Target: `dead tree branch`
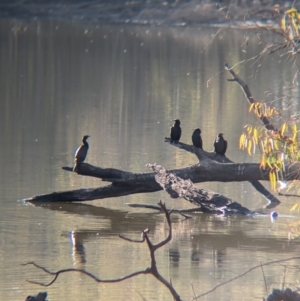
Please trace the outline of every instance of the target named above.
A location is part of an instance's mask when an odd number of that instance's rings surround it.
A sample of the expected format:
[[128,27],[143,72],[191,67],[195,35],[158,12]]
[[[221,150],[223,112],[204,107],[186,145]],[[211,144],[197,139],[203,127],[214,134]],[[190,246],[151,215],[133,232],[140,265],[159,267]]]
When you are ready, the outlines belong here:
[[[234,81],[238,83],[245,95],[247,99],[250,104],[255,103],[256,101],[252,95],[252,94],[248,86],[244,82],[233,70],[226,62],[225,65],[225,70],[227,70],[230,74],[232,77],[232,79],[228,79],[228,81]],[[262,114],[261,115],[260,120],[268,130],[275,131],[277,131],[276,127]]]
[[[190,145],[180,142],[176,144],[170,143],[172,146],[179,147],[179,148],[191,153],[194,153],[202,164],[205,159],[207,162],[207,158],[220,163],[235,163],[232,161],[224,156],[216,154],[215,152],[209,152],[196,148],[192,145]],[[251,180],[253,181],[249,181],[252,186],[267,199],[270,203],[270,204],[266,207],[271,208],[280,204],[280,200],[263,186],[258,180]],[[170,142],[170,138],[165,137],[165,142]],[[241,169],[241,173],[243,172]]]
[[167,191],[172,198],[176,198],[181,197],[190,202],[200,207],[202,210],[204,212],[216,214],[224,214],[222,215],[232,214],[255,215],[257,213],[246,208],[239,204],[224,196],[209,190],[204,190],[199,188],[195,186],[191,180],[184,180],[169,172],[167,172],[165,168],[159,165],[155,164],[148,164],[148,167],[152,169],[155,173],[155,178],[158,183]]
[[[113,170],[113,179],[118,181],[106,186],[94,188],[81,189],[69,191],[56,192],[49,194],[35,196],[22,200],[26,202],[67,202],[86,201],[121,196],[138,193],[147,193],[162,190],[160,186],[155,180],[154,173],[135,173],[125,172],[121,170]],[[265,180],[269,181],[269,171],[268,167],[264,169],[260,168],[260,163],[220,163],[206,157],[198,164],[193,165],[180,169],[174,169],[169,171],[183,179],[191,179],[193,183],[198,183],[210,181],[230,182],[235,181],[251,181]],[[112,175],[110,169],[105,169],[96,167],[89,164],[84,163],[80,165],[78,173],[93,176],[97,175],[98,168],[104,180],[111,179]],[[282,180],[291,180],[300,179],[300,163],[288,164],[285,165],[285,173]],[[197,150],[200,154],[204,151]],[[124,172],[127,177],[123,177]]]
[[172,238],[172,226],[170,217],[171,211],[168,210],[164,204],[160,201],[158,204],[165,215],[169,228],[169,232],[167,237],[162,241],[156,244],[152,244],[148,236],[149,231],[150,230],[146,229],[142,231],[142,240],[132,240],[124,237],[120,235],[120,239],[121,238],[127,241],[139,243],[146,241],[149,249],[151,260],[151,266],[141,271],[137,271],[126,276],[120,278],[107,280],[101,279],[90,273],[84,270],[72,268],[68,269],[63,269],[56,272],[52,272],[45,268],[33,262],[29,262],[22,265],[32,265],[48,274],[53,275],[54,279],[48,284],[29,280],[26,280],[31,283],[43,286],[49,286],[53,284],[56,280],[60,274],[70,272],[77,272],[86,275],[94,280],[99,283],[114,283],[123,281],[127,279],[132,278],[138,275],[145,274],[151,274],[159,281],[167,287],[175,300],[177,301],[181,301],[181,298],[171,284],[159,273],[157,269],[155,255],[155,251],[160,248],[167,244]]

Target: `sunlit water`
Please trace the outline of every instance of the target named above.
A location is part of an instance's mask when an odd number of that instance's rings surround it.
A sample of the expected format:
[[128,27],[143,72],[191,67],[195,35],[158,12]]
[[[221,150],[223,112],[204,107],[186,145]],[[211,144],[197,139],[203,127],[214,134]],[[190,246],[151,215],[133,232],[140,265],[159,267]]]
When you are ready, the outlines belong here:
[[[195,157],[163,142],[163,138],[168,135],[173,119],[180,118],[183,130],[182,141],[189,144],[193,127],[201,127],[205,150],[212,150],[212,142],[218,132],[223,132],[229,144],[227,156],[237,162],[258,162],[259,155],[251,157],[238,149],[238,140],[245,124],[258,122],[248,113],[248,106],[240,89],[235,83],[227,82],[228,75],[222,70],[225,61],[232,65],[257,55],[273,36],[249,31],[231,31],[201,28],[115,27],[73,23],[9,21],[1,21],[0,84],[1,91],[0,118],[2,148],[0,184],[0,300],[23,300],[27,295],[47,290],[51,301],[66,300],[172,300],[169,292],[151,276],[142,276],[117,284],[97,284],[86,276],[68,273],[60,276],[52,286],[45,288],[26,282],[26,279],[49,282],[53,279],[33,267],[20,265],[31,260],[53,271],[74,267],[84,269],[103,279],[112,279],[149,267],[149,253],[146,245],[129,243],[119,238],[120,234],[139,240],[141,230],[148,227],[154,243],[164,239],[169,231],[163,215],[147,210],[129,208],[125,203],[144,203],[155,204],[161,199],[170,207],[191,207],[184,200],[172,199],[164,192],[145,194],[95,201],[82,204],[50,204],[35,206],[17,200],[34,195],[84,187],[94,187],[107,184],[98,180],[63,171],[60,167],[73,165],[73,152],[84,134],[91,135],[87,162],[97,166],[118,168],[136,172],[147,172],[146,163],[159,163],[168,168],[181,167],[198,162]],[[186,300],[236,276],[252,266],[269,261],[298,255],[298,240],[288,242],[289,223],[298,221],[297,213],[292,217],[278,218],[275,224],[268,218],[217,217],[198,213],[188,220],[173,214],[173,240],[156,253],[159,271],[166,279],[170,279],[181,297]],[[288,62],[275,55],[236,66],[236,70],[247,83],[257,98],[269,100],[276,99],[278,107],[285,106],[280,100],[286,85],[295,75]],[[204,298],[207,300],[260,300],[266,292],[262,270],[258,269],[237,280],[219,288]],[[200,186],[218,191],[252,209],[262,208],[267,202],[248,183],[204,183]],[[281,286],[283,267],[276,265],[263,268],[268,289]],[[298,200],[282,197],[282,204],[276,209],[280,215],[291,215],[289,209]],[[289,269],[284,280],[286,285],[296,283],[295,271]]]

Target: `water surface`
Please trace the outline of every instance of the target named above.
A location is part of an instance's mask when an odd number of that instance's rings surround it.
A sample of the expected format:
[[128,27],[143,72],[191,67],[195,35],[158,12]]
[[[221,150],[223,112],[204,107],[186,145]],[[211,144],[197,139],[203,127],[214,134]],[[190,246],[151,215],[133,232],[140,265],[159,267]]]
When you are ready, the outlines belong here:
[[[237,162],[258,162],[259,155],[251,157],[238,149],[238,140],[245,124],[258,122],[248,112],[248,106],[240,89],[235,83],[227,82],[228,75],[223,70],[225,60],[232,65],[256,55],[273,36],[268,33],[229,31],[216,29],[100,26],[82,23],[1,20],[0,87],[1,91],[0,118],[2,148],[0,184],[0,300],[22,300],[29,294],[34,294],[45,288],[28,283],[26,279],[49,282],[51,278],[32,267],[20,267],[23,262],[34,261],[53,271],[71,267],[82,268],[104,279],[116,278],[147,267],[149,263],[149,255],[146,245],[129,243],[120,239],[119,234],[138,239],[143,228],[149,227],[153,241],[158,242],[167,236],[168,228],[163,215],[146,210],[129,208],[125,203],[144,203],[155,204],[161,199],[170,207],[182,208],[191,206],[181,199],[172,200],[163,192],[99,200],[82,204],[47,204],[35,206],[17,200],[34,195],[84,187],[95,187],[107,184],[98,180],[63,171],[60,167],[73,165],[73,153],[85,133],[91,135],[87,162],[102,167],[113,167],[135,172],[147,172],[146,163],[159,163],[168,168],[177,168],[196,163],[196,157],[162,142],[168,134],[173,119],[180,118],[183,130],[182,141],[190,144],[192,128],[201,127],[205,150],[212,150],[212,142],[219,132],[223,132],[229,144],[227,156]],[[287,242],[289,218],[279,218],[274,224],[267,218],[217,217],[198,213],[190,221],[174,215],[172,219],[174,229],[172,242],[157,252],[157,265],[163,276],[170,280],[183,299],[190,300],[194,294],[200,294],[262,262],[289,257],[297,254],[297,241]],[[64,274],[48,290],[50,300],[171,300],[168,291],[151,276],[142,276],[117,284],[98,284],[80,274]],[[271,99],[277,99],[277,106],[284,106],[281,97],[286,84],[294,75],[287,63],[275,55],[267,59],[257,59],[236,68],[258,98],[267,98],[265,91],[272,91]],[[246,300],[260,299],[266,293],[262,273],[259,269],[205,296],[207,300],[241,299]],[[263,207],[267,202],[247,183],[204,183],[200,186],[218,191],[252,209]],[[264,270],[268,288],[279,287],[283,268],[271,265]],[[287,214],[295,199],[282,198],[283,202],[278,209],[280,214]],[[285,280],[287,284],[295,284],[294,270],[287,272]]]

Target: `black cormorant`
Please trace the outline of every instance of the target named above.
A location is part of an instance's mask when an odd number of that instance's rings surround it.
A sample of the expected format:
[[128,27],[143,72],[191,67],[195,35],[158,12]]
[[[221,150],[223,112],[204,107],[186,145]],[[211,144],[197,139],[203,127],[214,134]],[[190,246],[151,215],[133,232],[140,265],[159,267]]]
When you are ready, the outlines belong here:
[[77,172],[80,164],[83,163],[86,158],[89,147],[89,146],[86,140],[91,136],[87,135],[84,135],[82,139],[82,145],[76,150],[75,157],[74,161],[75,163],[73,170],[73,171]]
[[216,154],[219,154],[225,156],[225,153],[227,149],[227,141],[223,138],[223,134],[221,133],[219,133],[217,138],[214,142],[214,146]]
[[194,146],[198,148],[203,149],[202,146],[203,145],[201,135],[201,130],[200,128],[196,128],[193,133],[192,136],[192,141]]
[[171,143],[173,142],[177,143],[180,140],[181,134],[180,120],[178,119],[173,120],[175,121],[174,125],[171,127],[170,136]]

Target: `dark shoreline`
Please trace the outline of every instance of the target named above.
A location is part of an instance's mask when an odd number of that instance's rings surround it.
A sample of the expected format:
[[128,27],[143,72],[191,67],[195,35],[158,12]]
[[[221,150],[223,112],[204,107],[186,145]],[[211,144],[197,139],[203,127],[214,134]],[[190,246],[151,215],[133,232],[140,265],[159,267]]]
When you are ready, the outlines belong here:
[[[253,27],[258,23],[262,26],[267,25],[276,26],[280,18],[286,9],[292,6],[292,3],[285,1],[259,1],[183,1],[178,0],[170,2],[164,1],[122,1],[118,0],[110,1],[106,1],[54,0],[50,1],[40,0],[34,0],[28,1],[25,0],[21,1],[5,1],[0,3],[0,18],[5,19],[40,19],[74,21],[86,21],[101,24],[124,24],[178,26],[196,26],[207,25],[212,26]],[[279,4],[279,13],[274,10],[274,4]],[[299,2],[295,7],[300,6]]]

